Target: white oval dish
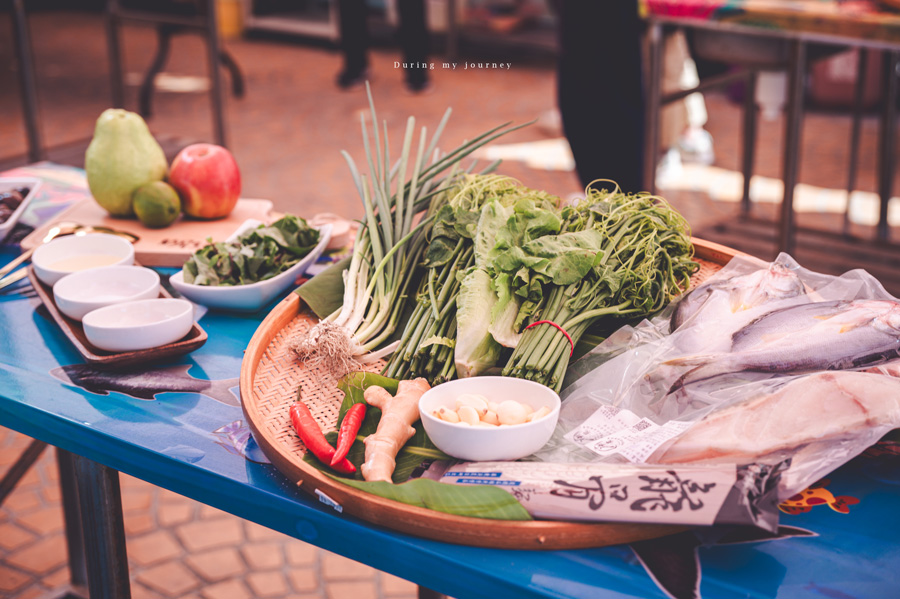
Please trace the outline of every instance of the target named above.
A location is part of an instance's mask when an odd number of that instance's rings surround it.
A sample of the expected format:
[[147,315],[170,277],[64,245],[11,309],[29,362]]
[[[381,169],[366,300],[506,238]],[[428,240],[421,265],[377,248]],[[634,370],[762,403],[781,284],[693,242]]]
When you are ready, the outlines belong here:
[[[545,386],[532,381],[508,377],[487,376],[460,379],[441,384],[427,391],[419,400],[420,417],[426,432],[434,444],[445,453],[463,460],[480,461],[514,460],[528,456],[539,450],[550,438],[556,426],[560,409],[560,399],[557,393]],[[534,421],[516,425],[493,427],[477,427],[447,422],[432,415],[433,411],[442,406],[456,409],[456,398],[464,394],[477,394],[497,403],[510,399],[529,405],[536,411],[545,405],[551,409],[549,414]]]
[[[267,280],[245,285],[233,286],[205,286],[186,283],[181,270],[169,278],[171,285],[186,298],[209,307],[239,311],[257,311],[290,288],[299,277],[304,274],[309,267],[315,263],[329,242],[332,228],[329,223],[316,227],[320,233],[319,243],[298,263],[278,275]],[[233,238],[251,226],[255,227],[260,221],[247,221],[229,240]]]
[[36,248],[32,257],[32,262],[35,272],[40,280],[51,286],[66,275],[79,271],[102,266],[131,265],[134,261],[134,249],[130,241],[116,235],[97,233],[80,236],[76,235],[57,238]]
[[115,304],[89,312],[82,320],[85,334],[89,342],[100,349],[114,352],[135,351],[162,346],[179,340],[189,333],[194,321],[192,304],[186,300],[169,298],[155,298]]
[[86,314],[94,310],[110,305],[130,301],[157,298],[160,291],[160,278],[156,272],[148,268],[130,265],[132,266],[113,266],[93,268],[73,273],[63,277],[53,285],[54,301],[61,312],[70,318],[81,321]]
[[2,242],[12,230],[35,196],[41,184],[41,180],[36,178],[26,177],[15,177],[11,178],[0,178],[0,193],[21,187],[25,187],[29,188],[29,192],[7,220],[0,222],[0,242]]

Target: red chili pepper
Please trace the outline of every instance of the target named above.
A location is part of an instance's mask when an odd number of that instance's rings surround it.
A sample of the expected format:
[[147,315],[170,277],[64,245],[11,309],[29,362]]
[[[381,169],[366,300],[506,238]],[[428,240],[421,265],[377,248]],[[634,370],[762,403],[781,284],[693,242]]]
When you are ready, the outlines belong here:
[[338,436],[335,453],[331,461],[332,466],[344,459],[348,453],[355,439],[365,417],[367,404],[361,402],[355,404],[348,409],[341,424]]
[[322,462],[329,465],[339,473],[350,474],[357,472],[355,466],[346,459],[340,460],[335,464],[331,464],[335,450],[327,441],[318,424],[313,417],[307,406],[302,402],[295,402],[290,409],[290,414],[292,425],[308,449]]

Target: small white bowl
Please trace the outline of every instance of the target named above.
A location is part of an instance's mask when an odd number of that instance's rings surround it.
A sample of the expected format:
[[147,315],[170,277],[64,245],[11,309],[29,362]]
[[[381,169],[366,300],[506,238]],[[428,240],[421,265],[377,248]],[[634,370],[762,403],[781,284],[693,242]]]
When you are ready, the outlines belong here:
[[116,304],[95,310],[86,314],[82,321],[86,337],[90,343],[101,349],[114,352],[135,351],[157,347],[177,341],[187,335],[193,325],[193,305],[184,299],[162,298],[155,298]]
[[[470,461],[491,461],[520,459],[536,452],[549,440],[556,426],[560,409],[560,399],[557,393],[545,386],[529,380],[507,377],[487,376],[460,379],[441,384],[427,391],[419,400],[420,417],[426,432],[434,444],[445,453],[457,458]],[[456,409],[456,398],[464,394],[477,394],[497,403],[510,399],[529,405],[536,411],[545,405],[552,410],[549,414],[534,421],[516,425],[493,427],[475,427],[443,421],[432,415],[433,411],[442,406]]]
[[134,263],[134,249],[131,242],[122,237],[110,234],[95,233],[81,236],[75,235],[60,237],[37,247],[32,256],[32,263],[36,274],[41,281],[48,285],[53,285],[63,277],[74,272],[103,266],[130,265]]
[[[257,311],[294,285],[296,279],[305,273],[307,269],[315,263],[329,242],[332,227],[329,223],[318,227],[320,234],[319,243],[298,263],[276,276],[261,282],[235,286],[209,286],[189,284],[184,281],[183,270],[172,275],[169,280],[172,286],[185,297],[197,303],[216,308],[239,311]],[[248,222],[244,224],[229,240],[247,228]]]
[[139,266],[109,266],[94,268],[73,273],[59,279],[53,286],[54,300],[60,311],[70,318],[81,321],[86,314],[94,310],[114,304],[137,300],[157,298],[160,291],[160,279],[158,274],[151,269]]
[[37,191],[41,185],[41,180],[36,178],[26,177],[0,178],[0,192],[3,192],[22,187],[27,187],[29,191],[17,208],[12,213],[8,219],[0,223],[0,242],[2,242],[13,229],[28,206],[36,195]]

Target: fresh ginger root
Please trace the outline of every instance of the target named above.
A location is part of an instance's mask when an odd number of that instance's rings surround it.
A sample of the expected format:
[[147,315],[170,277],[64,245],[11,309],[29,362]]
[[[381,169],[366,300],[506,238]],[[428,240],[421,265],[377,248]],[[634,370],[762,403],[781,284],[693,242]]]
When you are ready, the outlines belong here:
[[402,447],[416,432],[412,425],[419,419],[418,400],[431,387],[425,379],[418,378],[410,381],[401,381],[396,396],[392,396],[382,387],[372,386],[365,389],[364,398],[367,403],[380,409],[382,414],[375,433],[365,438],[365,461],[361,468],[365,481],[380,481],[393,482],[391,477],[396,465],[395,457]]

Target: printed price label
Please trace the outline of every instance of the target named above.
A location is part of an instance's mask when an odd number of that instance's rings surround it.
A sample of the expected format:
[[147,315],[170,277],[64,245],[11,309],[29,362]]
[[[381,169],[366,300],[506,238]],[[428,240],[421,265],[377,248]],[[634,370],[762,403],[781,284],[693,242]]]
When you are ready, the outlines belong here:
[[611,406],[603,406],[578,427],[564,437],[604,457],[615,454],[619,454],[634,463],[644,463],[652,453],[664,443],[682,432],[691,426],[690,422],[672,421],[659,425],[646,418],[641,418],[631,411]]

